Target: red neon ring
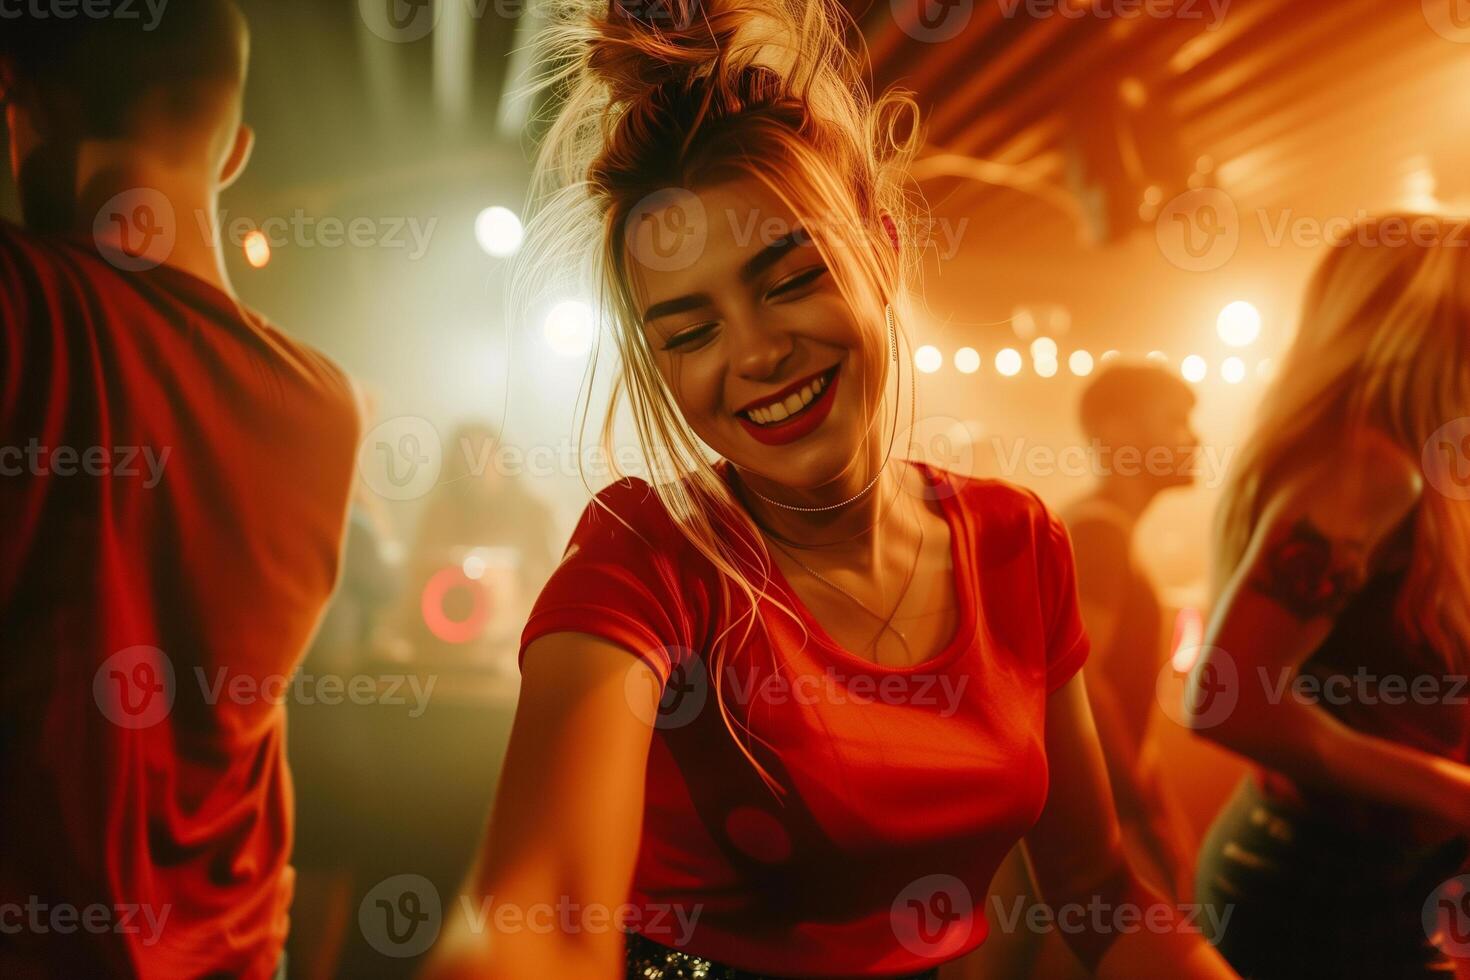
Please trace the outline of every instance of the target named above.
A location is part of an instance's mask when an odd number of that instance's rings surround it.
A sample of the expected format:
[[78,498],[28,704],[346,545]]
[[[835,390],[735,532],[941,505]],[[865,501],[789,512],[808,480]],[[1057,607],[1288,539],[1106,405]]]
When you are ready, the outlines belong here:
[[[491,613],[486,590],[475,581],[466,576],[460,566],[448,566],[436,572],[425,585],[421,598],[421,611],[426,626],[435,637],[447,643],[458,644],[468,643],[481,635]],[[468,615],[462,620],[451,619],[444,611],[444,599],[454,588],[467,588],[474,598],[474,603]]]

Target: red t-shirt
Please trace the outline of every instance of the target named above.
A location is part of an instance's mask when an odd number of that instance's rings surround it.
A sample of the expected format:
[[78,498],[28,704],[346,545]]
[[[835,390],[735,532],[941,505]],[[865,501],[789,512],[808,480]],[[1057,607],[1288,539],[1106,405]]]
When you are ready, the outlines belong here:
[[738,591],[723,601],[715,569],[684,538],[646,482],[628,478],[598,494],[633,530],[590,503],[525,627],[520,650],[540,635],[561,631],[588,632],[620,645],[652,667],[664,687],[646,774],[646,806],[627,925],[657,942],[751,971],[872,977],[922,970],[971,950],[986,938],[985,894],[1001,859],[1042,813],[1047,787],[1044,724],[1047,698],[1080,668],[1090,649],[1077,606],[1071,547],[1065,526],[1030,492],[996,480],[968,479],[923,466],[929,485],[955,489],[938,497],[951,530],[959,625],[951,642],[935,658],[913,667],[881,667],[836,647],[773,564],[771,590],[798,613],[808,633],[767,601],[757,603],[763,632],[729,646],[721,686],[738,728],[749,726],[755,756],[791,793],[779,803],[734,743],[717,708],[709,655],[714,640],[747,609]]
[[281,334],[202,280],[168,267],[126,274],[104,261],[83,239],[41,239],[0,222],[0,714],[0,977],[269,977],[277,965],[288,924],[292,797],[285,757],[281,677],[294,669],[335,581],[355,452],[358,419],[348,381],[325,357]]

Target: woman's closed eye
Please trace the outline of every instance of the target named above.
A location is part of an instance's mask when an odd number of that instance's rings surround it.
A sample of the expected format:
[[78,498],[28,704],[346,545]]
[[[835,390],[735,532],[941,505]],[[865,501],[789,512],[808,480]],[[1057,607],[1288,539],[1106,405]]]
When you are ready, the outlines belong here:
[[[772,287],[766,294],[768,300],[784,301],[800,297],[808,287],[818,283],[829,271],[824,265],[817,265],[798,272]],[[663,350],[685,352],[699,349],[710,336],[718,324],[710,322],[691,327],[673,334],[663,343]]]
[[696,349],[693,344],[708,337],[716,325],[712,322],[695,326],[677,333],[667,339],[663,346],[663,350],[677,350],[684,351]]
[[828,270],[825,266],[819,265],[801,271],[774,286],[768,294],[768,298],[776,298],[785,299],[797,294],[801,290],[807,286],[814,284],[827,274]]

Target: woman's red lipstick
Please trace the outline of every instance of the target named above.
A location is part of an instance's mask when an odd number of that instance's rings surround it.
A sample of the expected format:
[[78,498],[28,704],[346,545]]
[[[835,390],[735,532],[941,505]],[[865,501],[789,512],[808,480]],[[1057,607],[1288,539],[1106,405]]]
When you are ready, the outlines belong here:
[[753,438],[765,445],[783,445],[804,437],[818,427],[829,414],[835,399],[835,392],[841,374],[840,366],[835,371],[823,391],[808,405],[794,415],[778,423],[767,425],[760,425],[739,414],[735,417]]

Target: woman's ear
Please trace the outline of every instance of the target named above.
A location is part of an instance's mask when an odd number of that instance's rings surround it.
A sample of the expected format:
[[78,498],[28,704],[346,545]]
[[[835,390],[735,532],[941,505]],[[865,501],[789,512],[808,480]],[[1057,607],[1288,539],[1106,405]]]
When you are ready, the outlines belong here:
[[887,232],[896,255],[900,250],[900,240],[897,226],[895,221],[889,213],[885,211],[880,213],[880,220]]

